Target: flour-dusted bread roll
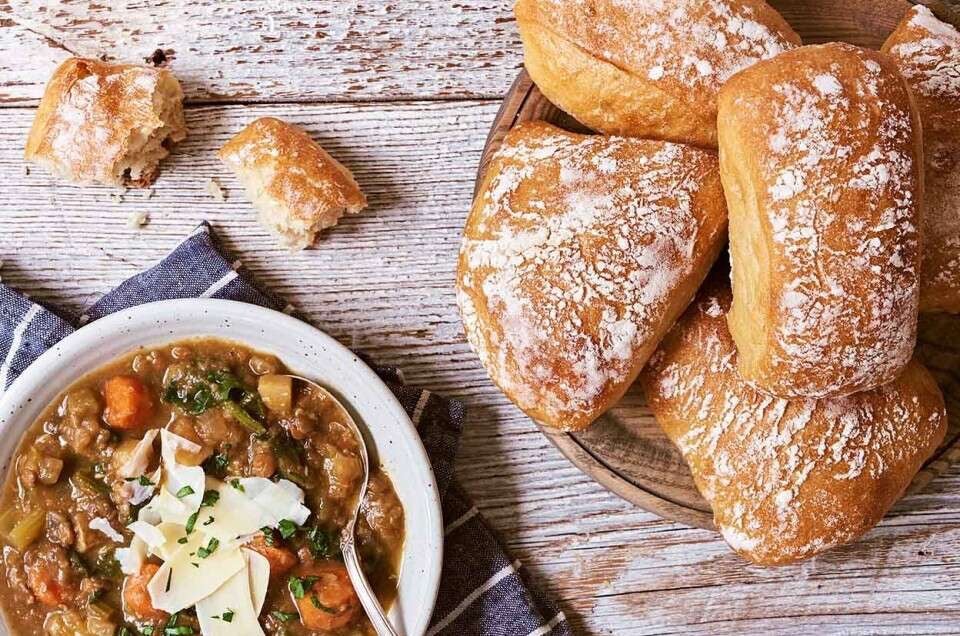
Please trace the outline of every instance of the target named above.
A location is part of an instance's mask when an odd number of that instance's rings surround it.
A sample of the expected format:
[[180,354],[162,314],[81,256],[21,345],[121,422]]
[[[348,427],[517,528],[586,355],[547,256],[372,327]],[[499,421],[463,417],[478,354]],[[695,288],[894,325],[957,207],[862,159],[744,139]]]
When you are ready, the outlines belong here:
[[920,310],[960,313],[960,31],[939,20],[925,7],[917,6],[910,10],[902,22],[886,42],[883,50],[893,58],[913,92],[923,125],[925,166],[925,184],[923,238],[923,258],[920,283]]
[[292,250],[301,250],[314,243],[318,232],[335,225],[344,214],[356,214],[366,207],[367,201],[350,171],[332,157],[304,131],[295,126],[271,117],[264,117],[253,121],[224,145],[220,152],[220,159],[234,170],[258,212],[260,222],[277,236],[284,245]]
[[25,159],[42,166],[71,181],[84,184],[95,183],[132,187],[146,187],[156,179],[160,160],[167,156],[171,145],[185,138],[187,133],[182,106],[183,95],[179,82],[169,70],[139,65],[108,63],[93,59],[69,58],[58,67],[48,83],[36,113],[26,146]]
[[760,390],[781,397],[834,397],[876,387],[897,377],[911,357],[916,338],[922,183],[921,128],[905,82],[887,56],[841,43],[799,48],[758,64],[734,76],[720,91],[719,128],[721,174],[729,209],[734,303],[728,319],[738,349],[741,375]]
[[754,63],[800,45],[800,39],[778,13],[761,0],[591,0],[576,2],[567,0],[518,0],[514,9],[524,46],[526,70],[547,98],[588,127],[604,133],[669,140],[716,148],[717,89],[734,73]]
[[731,297],[727,282],[713,275],[692,305],[665,339],[640,377],[651,408],[667,436],[678,446],[689,466],[699,491],[711,505],[716,525],[729,545],[743,557],[759,564],[780,564],[807,558],[831,547],[853,541],[874,526],[899,497],[944,438],[947,421],[943,398],[931,374],[916,361],[911,361],[896,380],[877,389],[845,397],[820,400],[775,398],[755,391],[740,378],[736,369],[737,352],[724,319]]
[[539,121],[512,129],[487,170],[466,225],[459,261],[458,298],[467,336],[494,382],[526,413],[542,424],[565,430],[584,429],[623,395],[661,338],[686,307],[725,243],[726,216],[715,153],[683,145],[636,139],[575,135]]

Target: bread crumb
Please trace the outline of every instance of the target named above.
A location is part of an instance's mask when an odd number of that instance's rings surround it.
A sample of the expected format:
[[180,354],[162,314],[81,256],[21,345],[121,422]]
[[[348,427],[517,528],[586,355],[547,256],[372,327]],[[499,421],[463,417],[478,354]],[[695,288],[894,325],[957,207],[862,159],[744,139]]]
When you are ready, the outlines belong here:
[[149,215],[144,212],[134,212],[127,216],[127,226],[133,229],[141,229],[149,223]]
[[213,198],[220,202],[226,201],[226,192],[216,179],[210,177],[206,184],[206,190]]
[[127,190],[113,191],[110,195],[111,200],[116,203],[122,203],[124,200],[124,196]]

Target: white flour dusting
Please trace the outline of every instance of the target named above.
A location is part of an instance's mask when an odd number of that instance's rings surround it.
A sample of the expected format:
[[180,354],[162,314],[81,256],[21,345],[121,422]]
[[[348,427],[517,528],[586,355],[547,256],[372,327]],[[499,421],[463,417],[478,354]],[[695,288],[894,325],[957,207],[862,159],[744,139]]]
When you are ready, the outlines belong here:
[[[669,298],[694,271],[696,242],[718,240],[718,236],[701,235],[704,213],[695,197],[706,179],[719,183],[715,155],[677,144],[609,137],[571,135],[544,124],[533,124],[512,132],[490,166],[492,180],[475,205],[471,223],[462,245],[459,298],[468,337],[495,381],[524,409],[537,408],[558,415],[589,412],[635,372],[637,349],[651,345],[650,338],[661,326]],[[706,227],[718,235],[715,222]]]
[[718,526],[727,542],[738,552],[766,562],[803,559],[831,546],[850,541],[876,523],[942,438],[947,418],[941,402],[913,378],[844,398],[820,400],[784,400],[757,393],[741,380],[736,369],[736,352],[724,315],[732,300],[728,285],[712,282],[705,289],[650,362],[642,377],[652,409],[667,434],[678,446],[690,466],[699,490],[711,504]]

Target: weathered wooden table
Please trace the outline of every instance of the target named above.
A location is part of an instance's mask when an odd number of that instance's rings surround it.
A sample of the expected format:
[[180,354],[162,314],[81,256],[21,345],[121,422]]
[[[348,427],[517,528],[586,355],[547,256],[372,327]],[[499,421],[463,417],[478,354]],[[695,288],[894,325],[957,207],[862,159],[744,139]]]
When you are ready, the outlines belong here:
[[[471,413],[458,460],[458,477],[530,575],[559,601],[578,632],[590,633],[960,633],[960,469],[955,469],[903,504],[861,542],[797,566],[767,569],[745,565],[715,534],[665,522],[618,499],[575,470],[491,384],[464,341],[453,294],[455,258],[484,137],[522,61],[509,0],[306,0],[84,2],[0,0],[0,275],[4,282],[63,312],[75,314],[100,294],[158,259],[203,218],[214,224],[226,246],[261,283],[286,297],[316,325],[378,361],[402,367],[409,381],[466,401]],[[140,61],[158,48],[167,50],[188,97],[189,138],[177,147],[152,191],[125,191],[69,186],[23,164],[22,149],[37,100],[56,63],[71,54]],[[335,227],[315,249],[292,255],[278,248],[259,226],[236,181],[216,162],[214,151],[249,119],[270,114],[298,123],[352,169],[370,198],[370,210]],[[226,188],[227,200],[219,203],[205,188],[211,176]],[[147,212],[150,222],[138,231],[127,226],[129,215]]]

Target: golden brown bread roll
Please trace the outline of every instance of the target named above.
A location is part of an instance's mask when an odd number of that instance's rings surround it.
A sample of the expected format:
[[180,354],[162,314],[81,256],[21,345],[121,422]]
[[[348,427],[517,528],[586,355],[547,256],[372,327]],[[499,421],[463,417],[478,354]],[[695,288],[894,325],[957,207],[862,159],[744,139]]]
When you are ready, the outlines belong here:
[[169,154],[168,146],[185,138],[186,130],[182,105],[183,94],[178,81],[169,70],[138,65],[108,63],[93,59],[69,58],[58,67],[48,83],[36,113],[26,146],[25,159],[46,167],[56,174],[75,182],[137,187],[146,187],[156,179],[159,161]]
[[291,250],[302,250],[313,243],[318,232],[336,224],[345,213],[356,214],[366,207],[367,201],[349,170],[332,157],[304,131],[295,126],[271,117],[263,117],[252,122],[225,144],[219,154],[222,161],[234,170],[258,212],[261,224],[271,231]]
[[526,70],[548,99],[587,126],[603,133],[660,139],[716,148],[717,89],[735,72],[800,44],[800,39],[778,13],[761,0],[674,0],[670,2],[650,2],[646,0],[588,0],[582,3],[565,0],[518,0],[514,9],[524,46]]
[[904,81],[887,56],[844,44],[803,47],[759,63],[733,77],[720,91],[719,128],[721,174],[729,209],[734,302],[727,320],[738,349],[740,374],[760,390],[783,398],[839,396],[876,387],[897,377],[911,357],[916,337],[922,184],[920,123]]
[[938,20],[926,7],[918,6],[910,10],[885,44],[883,50],[893,58],[913,92],[923,125],[925,165],[925,184],[923,238],[923,259],[920,282],[920,310],[960,313],[960,32],[955,28]]
[[513,128],[486,171],[466,225],[459,260],[457,291],[466,334],[494,382],[527,414],[542,424],[569,431],[585,428],[623,395],[659,341],[688,304],[725,243],[726,216],[715,153],[687,146],[656,141],[571,134],[540,121]]
[[667,436],[679,447],[693,474],[697,487],[713,508],[715,523],[730,546],[747,560],[762,564],[782,564],[810,557],[833,546],[851,542],[877,524],[945,437],[947,419],[943,398],[933,378],[921,364],[912,360],[896,380],[879,388],[849,396],[818,401],[805,399],[786,400],[757,393],[739,378],[736,368],[737,353],[724,318],[732,297],[726,281],[712,276],[693,304],[667,336],[640,377],[652,410]]

